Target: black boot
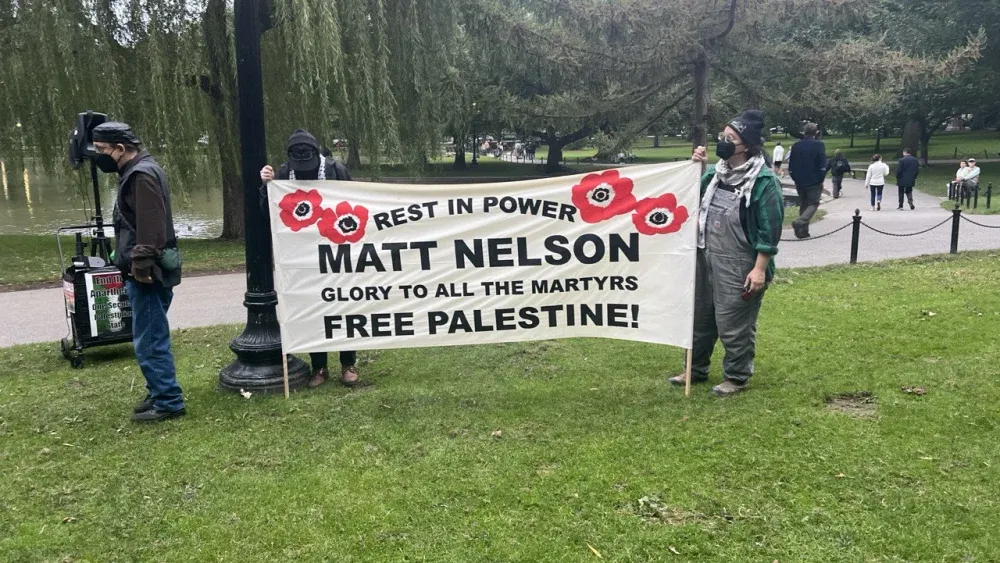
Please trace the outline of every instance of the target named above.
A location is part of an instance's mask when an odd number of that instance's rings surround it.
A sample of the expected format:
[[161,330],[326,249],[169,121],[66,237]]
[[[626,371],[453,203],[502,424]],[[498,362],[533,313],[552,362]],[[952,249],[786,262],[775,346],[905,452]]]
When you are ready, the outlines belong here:
[[137,414],[145,412],[153,408],[154,407],[153,402],[151,396],[147,394],[143,401],[138,404],[134,407],[134,413]]
[[155,407],[143,412],[132,415],[132,421],[141,423],[150,422],[157,422],[173,418],[184,416],[186,413],[184,407],[176,411],[164,411],[158,410]]

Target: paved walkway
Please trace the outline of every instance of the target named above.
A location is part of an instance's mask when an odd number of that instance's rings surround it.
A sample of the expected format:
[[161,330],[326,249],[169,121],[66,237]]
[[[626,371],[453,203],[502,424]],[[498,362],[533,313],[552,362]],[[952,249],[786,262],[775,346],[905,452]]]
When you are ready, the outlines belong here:
[[[951,213],[941,208],[939,198],[915,191],[916,211],[896,211],[896,186],[886,186],[882,212],[870,212],[863,182],[859,180],[844,180],[844,197],[824,203],[827,216],[810,229],[815,239],[802,242],[782,242],[777,260],[780,268],[815,266],[849,262],[851,229],[847,228],[834,235],[820,238],[824,234],[850,223],[855,209],[861,209],[864,222],[878,229],[896,233],[911,233],[931,227],[950,218]],[[247,315],[242,304],[245,288],[245,274],[225,275],[187,278],[177,289],[169,316],[173,329],[244,322]],[[56,341],[67,334],[61,289],[41,289],[28,291],[0,293],[0,348],[17,344]],[[874,261],[948,252],[950,244],[950,222],[926,234],[904,238],[885,236],[861,227],[859,261]],[[959,250],[1000,249],[1000,229],[986,229],[962,221]],[[1000,226],[1000,216],[972,216],[977,222]],[[788,228],[782,238],[794,239],[792,231]]]

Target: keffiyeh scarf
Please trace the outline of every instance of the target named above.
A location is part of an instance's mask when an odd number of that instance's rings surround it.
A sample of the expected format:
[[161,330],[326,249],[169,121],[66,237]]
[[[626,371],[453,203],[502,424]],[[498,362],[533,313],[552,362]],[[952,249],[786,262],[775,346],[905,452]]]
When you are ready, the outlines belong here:
[[705,248],[705,233],[707,225],[707,218],[710,204],[720,183],[735,188],[738,195],[745,200],[745,205],[749,208],[754,182],[765,165],[765,160],[762,155],[758,155],[737,167],[731,169],[726,160],[720,160],[715,169],[715,174],[706,190],[700,206],[699,215],[698,248]]

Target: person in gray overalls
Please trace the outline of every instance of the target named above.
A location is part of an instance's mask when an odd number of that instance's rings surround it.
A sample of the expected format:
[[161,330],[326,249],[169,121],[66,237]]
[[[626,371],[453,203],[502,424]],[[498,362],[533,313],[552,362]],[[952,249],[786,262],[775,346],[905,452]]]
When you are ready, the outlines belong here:
[[[692,361],[692,382],[707,382],[711,357],[717,340],[721,340],[725,351],[723,362],[723,382],[712,389],[715,394],[725,396],[745,390],[754,368],[757,320],[763,295],[774,274],[773,256],[777,253],[784,215],[783,196],[779,181],[764,161],[762,135],[765,115],[759,110],[749,110],[733,119],[719,136],[716,154],[720,159],[717,165],[708,169],[701,182],[702,199],[699,220]],[[706,161],[705,147],[699,147],[692,158],[697,161]],[[684,374],[669,379],[672,384],[684,385]]]

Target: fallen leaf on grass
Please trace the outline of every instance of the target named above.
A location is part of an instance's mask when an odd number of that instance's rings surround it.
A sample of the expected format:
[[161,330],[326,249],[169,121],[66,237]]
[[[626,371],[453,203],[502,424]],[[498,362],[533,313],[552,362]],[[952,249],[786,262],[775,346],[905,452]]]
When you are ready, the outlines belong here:
[[590,550],[595,556],[599,558],[604,558],[598,550],[588,543],[586,544]]
[[252,396],[252,392],[246,391],[244,389],[240,389],[240,393],[244,398],[249,400]]
[[68,523],[72,523],[76,522],[76,518],[68,516],[64,518],[63,518],[61,523],[66,524]]
[[680,555],[679,551],[673,546],[669,546],[668,548],[672,553],[676,555]]
[[834,476],[839,479],[845,478],[847,476],[843,473],[838,473],[838,474]]
[[685,422],[689,420],[689,416],[683,416],[680,420],[679,422]]
[[499,439],[502,438],[502,431],[501,429],[497,429],[491,433],[491,437],[495,439]]
[[921,314],[925,316],[932,317],[936,316],[937,313],[936,313],[932,311],[923,310],[922,309]]
[[921,387],[915,387],[905,386],[900,389],[905,393],[917,395],[922,396],[926,394],[926,389]]

